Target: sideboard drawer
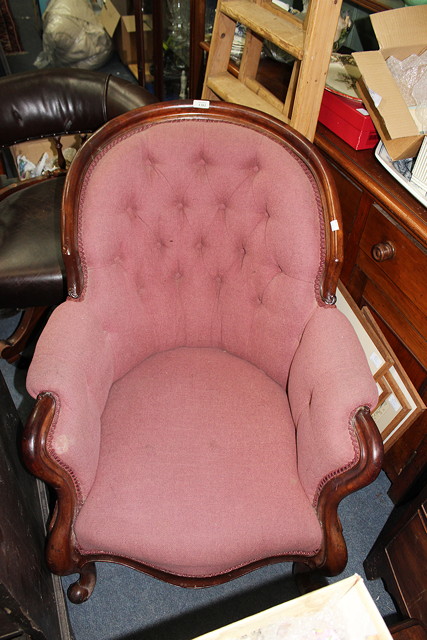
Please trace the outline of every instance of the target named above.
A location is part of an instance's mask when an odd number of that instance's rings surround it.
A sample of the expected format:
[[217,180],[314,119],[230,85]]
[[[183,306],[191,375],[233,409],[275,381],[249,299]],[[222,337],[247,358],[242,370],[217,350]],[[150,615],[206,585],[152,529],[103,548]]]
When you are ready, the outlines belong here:
[[377,205],[371,205],[361,239],[356,263],[368,279],[364,289],[363,296],[366,301],[407,347],[422,365],[427,366],[427,252],[393,223]]
[[346,236],[349,236],[352,230],[357,217],[363,193],[363,189],[346,175],[334,164],[330,163],[335,183],[337,187],[341,204],[341,211],[343,222],[343,229]]
[[370,209],[360,244],[361,250],[368,256],[371,266],[370,270],[372,274],[380,272],[388,278],[404,297],[408,299],[427,317],[427,252],[396,225],[385,214],[377,205],[372,205]]

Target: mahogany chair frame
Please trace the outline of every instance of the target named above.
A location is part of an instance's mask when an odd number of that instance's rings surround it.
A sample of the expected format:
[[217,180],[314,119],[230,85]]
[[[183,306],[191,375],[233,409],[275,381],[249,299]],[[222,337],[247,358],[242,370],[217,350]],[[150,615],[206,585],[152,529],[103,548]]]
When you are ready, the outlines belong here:
[[[57,501],[50,525],[47,547],[47,562],[52,572],[62,575],[80,573],[79,579],[68,588],[68,596],[73,603],[82,603],[91,595],[96,579],[95,562],[102,561],[122,564],[144,572],[161,580],[184,587],[214,586],[240,576],[261,566],[284,561],[296,563],[297,571],[306,569],[328,575],[338,575],[347,563],[347,551],[337,510],[341,500],[351,493],[371,483],[380,472],[383,456],[382,439],[367,407],[360,407],[353,417],[353,422],[359,455],[356,463],[325,481],[319,493],[315,508],[324,533],[322,545],[317,554],[312,556],[288,555],[270,557],[244,566],[222,575],[206,578],[189,578],[170,574],[124,557],[108,554],[82,554],[77,545],[74,530],[79,504],[75,486],[69,473],[50,456],[47,445],[50,430],[55,421],[56,403],[54,394],[45,391],[39,395],[24,432],[23,451],[25,461],[30,470],[56,490]],[[106,123],[79,151],[68,174],[63,196],[62,223],[62,250],[67,273],[68,295],[74,298],[80,297],[84,284],[84,272],[78,246],[78,204],[82,187],[81,173],[94,157],[117,138],[125,137],[134,131],[161,121],[191,119],[228,121],[241,124],[243,115],[247,125],[268,135],[291,149],[305,163],[315,168],[314,174],[324,206],[326,246],[324,271],[319,286],[319,293],[324,303],[333,305],[342,262],[342,237],[339,202],[329,167],[319,151],[302,136],[285,124],[266,114],[228,103],[211,103],[208,110],[195,108],[191,103],[177,102],[144,107]]]

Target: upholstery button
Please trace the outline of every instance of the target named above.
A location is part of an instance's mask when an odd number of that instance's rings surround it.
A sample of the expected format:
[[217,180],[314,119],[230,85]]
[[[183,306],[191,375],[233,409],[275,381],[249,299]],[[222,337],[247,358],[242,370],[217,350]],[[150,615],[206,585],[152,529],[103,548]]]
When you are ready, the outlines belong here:
[[176,272],[175,275],[175,280],[178,280],[182,278],[182,273],[180,272]]
[[156,246],[160,249],[162,249],[170,247],[173,242],[173,239],[166,240],[164,239],[159,239],[156,244]]

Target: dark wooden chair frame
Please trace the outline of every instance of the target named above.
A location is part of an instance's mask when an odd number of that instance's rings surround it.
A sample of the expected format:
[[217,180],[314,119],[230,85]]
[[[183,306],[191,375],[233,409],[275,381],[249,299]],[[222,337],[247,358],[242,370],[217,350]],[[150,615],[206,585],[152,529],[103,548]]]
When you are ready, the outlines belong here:
[[[123,564],[170,583],[185,587],[211,586],[228,581],[266,564],[286,561],[295,563],[296,572],[315,571],[327,575],[338,575],[347,563],[347,552],[337,511],[339,502],[346,496],[372,482],[380,472],[383,455],[382,439],[367,407],[360,407],[353,419],[360,459],[353,466],[327,480],[321,488],[316,509],[324,534],[320,550],[313,556],[290,555],[266,558],[223,575],[207,578],[187,578],[166,573],[127,558],[106,554],[82,554],[77,545],[73,527],[79,508],[75,487],[70,474],[49,455],[47,445],[49,432],[55,419],[56,403],[55,396],[47,391],[39,395],[25,430],[23,442],[24,459],[30,470],[54,488],[58,498],[50,526],[47,548],[47,561],[52,572],[64,575],[80,573],[79,579],[69,587],[68,594],[72,602],[81,603],[90,596],[96,581],[95,562],[104,561]],[[191,103],[177,102],[145,107],[119,117],[103,126],[79,151],[68,174],[63,196],[62,223],[62,250],[67,273],[68,295],[77,299],[83,290],[84,274],[78,248],[77,207],[82,186],[81,175],[94,156],[99,153],[116,138],[126,136],[135,130],[163,121],[183,119],[218,120],[245,124],[270,136],[291,149],[301,160],[314,170],[313,174],[318,186],[324,209],[326,246],[325,266],[319,292],[325,304],[333,304],[342,263],[342,237],[339,202],[329,167],[319,151],[304,138],[289,127],[266,114],[235,105],[213,102],[208,110],[195,108]],[[332,232],[331,221],[338,221],[339,230]]]

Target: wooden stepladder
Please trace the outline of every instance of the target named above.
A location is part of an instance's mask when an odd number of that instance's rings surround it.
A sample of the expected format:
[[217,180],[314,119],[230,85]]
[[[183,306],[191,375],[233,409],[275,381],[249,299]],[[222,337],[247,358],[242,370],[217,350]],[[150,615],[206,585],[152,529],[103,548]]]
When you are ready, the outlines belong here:
[[[310,0],[308,12],[303,20],[279,7],[270,0],[218,0],[203,89],[202,98],[209,100],[219,99],[248,106],[270,114],[288,123],[312,142],[314,136],[334,40],[343,0]],[[256,80],[264,39],[271,42],[295,58],[292,74],[285,101],[281,101]],[[237,21],[246,26],[246,39],[237,78],[228,71],[231,50]]]

